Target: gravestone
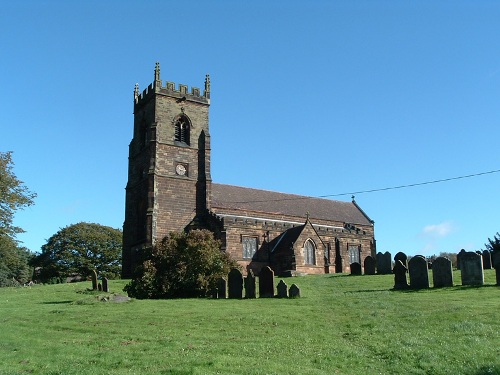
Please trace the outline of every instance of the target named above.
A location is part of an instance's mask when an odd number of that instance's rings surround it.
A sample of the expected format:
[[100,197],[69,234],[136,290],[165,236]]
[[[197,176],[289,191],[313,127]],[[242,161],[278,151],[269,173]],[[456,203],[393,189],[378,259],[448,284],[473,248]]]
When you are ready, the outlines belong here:
[[281,279],[277,286],[277,297],[280,298],[288,298],[288,289],[286,283],[282,280]]
[[262,268],[259,274],[259,297],[261,298],[274,297],[274,272],[269,266],[265,266],[267,267]]
[[420,255],[412,257],[408,263],[408,268],[410,280],[410,287],[413,289],[422,289],[429,288],[429,284],[428,265],[426,259]]
[[394,289],[406,289],[408,288],[407,277],[406,278],[407,267],[399,260],[394,263],[396,264],[395,265],[393,270],[394,276]]
[[292,284],[290,288],[289,289],[289,297],[292,298],[299,298],[300,296],[300,290],[298,286],[295,285],[297,284]]
[[94,290],[98,290],[98,285],[97,272],[94,270],[92,270],[91,275],[92,285],[92,289]]
[[484,285],[484,275],[482,261],[482,256],[474,252],[465,252],[461,258],[461,277],[462,285]]
[[500,287],[500,251],[493,251],[491,255],[492,259],[492,265],[496,272],[496,285],[499,285]]
[[225,299],[226,297],[227,284],[227,280],[224,278],[219,278],[217,282],[217,297],[220,299]]
[[434,260],[432,264],[433,284],[434,288],[447,287],[453,287],[453,281],[452,262],[447,258],[443,257],[439,257]]
[[98,291],[102,291],[102,287],[101,283],[98,283]]
[[102,280],[102,286],[103,292],[109,292],[108,284],[108,280],[105,276]]
[[461,270],[461,260],[464,255],[467,252],[463,249],[461,249],[461,250],[457,255],[457,269]]
[[491,254],[489,250],[485,250],[482,252],[483,262],[483,269],[491,269],[492,267],[492,261]]
[[364,261],[364,271],[365,275],[374,275],[376,270],[376,264],[375,259],[371,256],[367,256]]
[[397,262],[397,261],[401,261],[405,267],[408,267],[408,258],[406,254],[402,252],[398,252],[394,257],[394,261]]
[[246,298],[256,298],[256,280],[253,271],[249,268],[247,275],[248,276],[244,279],[245,297]]
[[355,262],[350,264],[351,275],[361,275],[362,273],[361,264],[357,262]]
[[243,291],[243,277],[241,271],[237,269],[234,268],[230,270],[228,277],[228,298],[233,299],[240,299],[244,296],[242,295]]
[[391,274],[392,272],[392,264],[391,255],[388,251],[383,254],[380,252],[376,254],[377,272],[379,274]]

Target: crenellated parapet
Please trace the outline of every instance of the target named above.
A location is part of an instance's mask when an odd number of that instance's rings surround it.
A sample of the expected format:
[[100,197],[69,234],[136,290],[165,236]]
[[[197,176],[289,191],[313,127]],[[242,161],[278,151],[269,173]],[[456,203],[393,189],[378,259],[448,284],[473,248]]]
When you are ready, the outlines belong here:
[[156,94],[177,98],[179,102],[184,101],[198,102],[204,104],[210,104],[210,78],[208,73],[205,78],[204,89],[203,95],[198,87],[193,87],[189,90],[188,85],[180,84],[176,87],[176,83],[167,81],[164,85],[160,77],[160,65],[158,61],[155,66],[154,81],[147,88],[140,93],[139,86],[138,84],[135,85],[134,92],[134,101],[135,105],[140,105],[149,100],[150,97]]

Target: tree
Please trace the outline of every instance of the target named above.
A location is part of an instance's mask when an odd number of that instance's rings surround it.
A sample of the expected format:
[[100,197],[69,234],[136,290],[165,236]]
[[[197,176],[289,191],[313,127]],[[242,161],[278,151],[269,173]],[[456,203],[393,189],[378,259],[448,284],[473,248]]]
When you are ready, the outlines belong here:
[[32,192],[26,187],[22,181],[18,180],[13,171],[12,152],[0,152],[0,235],[6,235],[12,238],[15,238],[16,234],[23,232],[22,228],[17,227],[13,225],[13,220],[15,212],[20,209],[33,205],[36,194]]
[[488,243],[485,244],[487,250],[494,252],[499,252],[500,250],[500,233],[498,232],[494,235],[493,239],[488,238]]
[[121,230],[98,224],[82,222],[65,227],[52,236],[42,248],[42,253],[35,257],[32,262],[32,266],[41,267],[40,278],[44,281],[54,278],[61,278],[76,275],[87,276],[95,269],[101,276],[109,278],[117,278],[121,270],[122,235]]
[[225,252],[220,250],[220,241],[215,240],[212,232],[205,230],[193,230],[188,233],[180,232],[173,232],[151,249],[145,251],[142,255],[142,264],[137,268],[134,279],[123,289],[132,297],[143,299],[205,297],[214,289],[219,278],[227,275],[231,268],[238,267],[237,263]]
[[32,279],[32,269],[29,265],[29,261],[32,255],[26,247],[20,247],[14,239],[6,235],[0,235],[0,287],[11,286],[17,286],[25,283]]

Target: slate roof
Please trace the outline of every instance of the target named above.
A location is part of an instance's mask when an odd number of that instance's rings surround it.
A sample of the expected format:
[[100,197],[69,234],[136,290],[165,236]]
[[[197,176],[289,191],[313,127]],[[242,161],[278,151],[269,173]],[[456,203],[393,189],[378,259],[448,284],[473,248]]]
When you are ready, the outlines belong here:
[[267,213],[275,215],[291,216],[305,218],[308,212],[310,219],[337,221],[354,224],[371,225],[372,223],[371,219],[360,209],[356,203],[333,200],[322,198],[317,198],[243,187],[214,183],[212,186],[212,198],[211,205],[215,213],[226,210],[237,210],[258,213],[262,213],[263,217]]

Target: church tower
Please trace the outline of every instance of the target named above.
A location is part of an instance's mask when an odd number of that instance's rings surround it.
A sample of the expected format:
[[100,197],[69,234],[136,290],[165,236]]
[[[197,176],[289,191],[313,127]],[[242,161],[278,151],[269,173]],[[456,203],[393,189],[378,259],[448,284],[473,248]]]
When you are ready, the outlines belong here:
[[177,89],[174,82],[161,83],[160,74],[160,64],[156,63],[153,82],[141,94],[137,84],[134,91],[134,129],[133,138],[129,146],[128,182],[126,188],[125,220],[123,230],[123,255],[122,278],[130,278],[137,261],[136,254],[141,249],[152,245],[173,231],[181,231],[193,225],[210,207],[211,180],[210,171],[210,143],[209,126],[210,80],[208,74],[205,79],[204,92],[200,95],[200,88],[192,87],[188,93],[188,86],[180,84]]

